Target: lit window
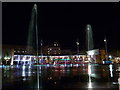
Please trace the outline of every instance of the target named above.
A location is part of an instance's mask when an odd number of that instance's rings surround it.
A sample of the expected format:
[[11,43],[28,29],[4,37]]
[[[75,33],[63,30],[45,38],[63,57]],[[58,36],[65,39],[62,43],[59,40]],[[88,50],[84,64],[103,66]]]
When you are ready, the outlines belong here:
[[50,52],[49,50],[48,52]]
[[52,50],[52,48],[49,49]]

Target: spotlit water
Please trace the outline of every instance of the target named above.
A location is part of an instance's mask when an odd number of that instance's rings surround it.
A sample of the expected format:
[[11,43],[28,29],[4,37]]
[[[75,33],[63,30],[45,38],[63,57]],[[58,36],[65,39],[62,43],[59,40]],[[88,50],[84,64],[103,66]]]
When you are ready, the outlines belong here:
[[[9,69],[3,68],[3,90],[5,89],[6,90],[36,90],[38,87],[37,78],[37,74],[36,70],[38,67],[39,79],[39,88],[42,90],[51,90],[52,88],[61,89],[72,88],[81,90],[81,88],[87,88],[91,90],[92,88],[93,90],[96,88],[110,88],[114,90],[119,90],[118,77],[119,79],[119,72],[113,69],[116,67],[113,65],[108,65],[86,64],[82,65],[82,64],[77,65],[73,65],[71,68],[71,65],[66,65],[66,68],[64,64],[62,65],[40,65],[22,66],[13,66],[13,68],[9,67]],[[112,78],[111,76],[111,69],[113,73],[113,74]],[[119,66],[120,65],[117,65],[117,69]]]
[[88,51],[93,49],[94,46],[93,41],[92,28],[90,24],[87,24],[86,29],[86,46]]

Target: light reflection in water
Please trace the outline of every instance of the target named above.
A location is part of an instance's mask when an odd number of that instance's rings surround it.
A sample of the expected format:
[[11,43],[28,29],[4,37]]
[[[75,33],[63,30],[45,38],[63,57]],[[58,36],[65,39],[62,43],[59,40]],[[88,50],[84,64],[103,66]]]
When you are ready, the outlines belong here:
[[91,65],[89,63],[88,68],[88,73],[89,77],[88,88],[91,90],[92,89],[91,76]]
[[26,76],[25,73],[25,66],[23,64],[22,69],[22,75],[23,77]]
[[25,66],[23,64],[22,68],[22,72],[23,80],[26,80],[26,78],[25,75],[26,77],[25,72]]
[[110,74],[112,78],[113,76],[113,71],[111,63],[109,66],[110,70]]
[[47,64],[47,67],[49,67],[49,64]]
[[31,76],[31,66],[29,66],[28,69],[28,76]]
[[88,74],[90,77],[91,73],[91,65],[89,63],[88,68]]
[[119,86],[119,90],[120,90],[120,72],[119,74],[118,82]]
[[78,67],[78,64],[75,65]]

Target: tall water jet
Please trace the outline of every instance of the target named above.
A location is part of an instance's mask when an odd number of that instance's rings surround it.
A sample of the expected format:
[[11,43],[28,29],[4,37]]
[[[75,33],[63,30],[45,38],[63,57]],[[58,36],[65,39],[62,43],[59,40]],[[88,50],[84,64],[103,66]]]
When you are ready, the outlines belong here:
[[93,50],[94,44],[93,45],[93,40],[92,29],[90,24],[87,24],[86,29],[86,45],[87,51],[92,50]]
[[38,36],[37,23],[37,6],[38,5],[34,4],[31,15],[31,18],[29,26],[28,37],[28,39],[27,46],[28,44],[27,51],[30,55],[31,54],[36,55],[34,54],[38,55]]
[[[30,54],[32,54],[36,56],[36,61],[38,66],[39,61],[38,58],[38,34],[37,21],[37,6],[38,5],[34,4],[31,15],[31,18],[29,28],[28,36],[28,40],[27,44],[28,42],[27,52]],[[38,90],[39,90],[39,67],[37,66],[37,86]]]
[[91,63],[97,62],[101,62],[101,61],[97,59],[96,55],[99,55],[99,49],[94,49],[93,36],[92,29],[90,24],[87,24],[86,29],[86,44],[87,54],[89,57],[89,62],[93,62]]

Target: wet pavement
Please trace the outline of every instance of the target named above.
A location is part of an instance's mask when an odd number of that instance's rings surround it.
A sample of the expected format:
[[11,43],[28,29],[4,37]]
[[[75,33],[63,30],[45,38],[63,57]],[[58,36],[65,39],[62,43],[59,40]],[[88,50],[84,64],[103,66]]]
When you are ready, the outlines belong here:
[[[65,65],[67,66],[61,65],[55,65],[57,66],[51,65],[40,65],[22,66],[18,65],[12,66],[3,66],[2,71],[2,90],[47,90],[57,89],[61,90],[65,89],[82,90],[99,90],[103,89],[108,90],[120,90],[119,88],[118,79],[120,76],[120,64],[103,65],[93,64],[77,64],[75,65]],[[38,88],[39,85],[39,89]]]

